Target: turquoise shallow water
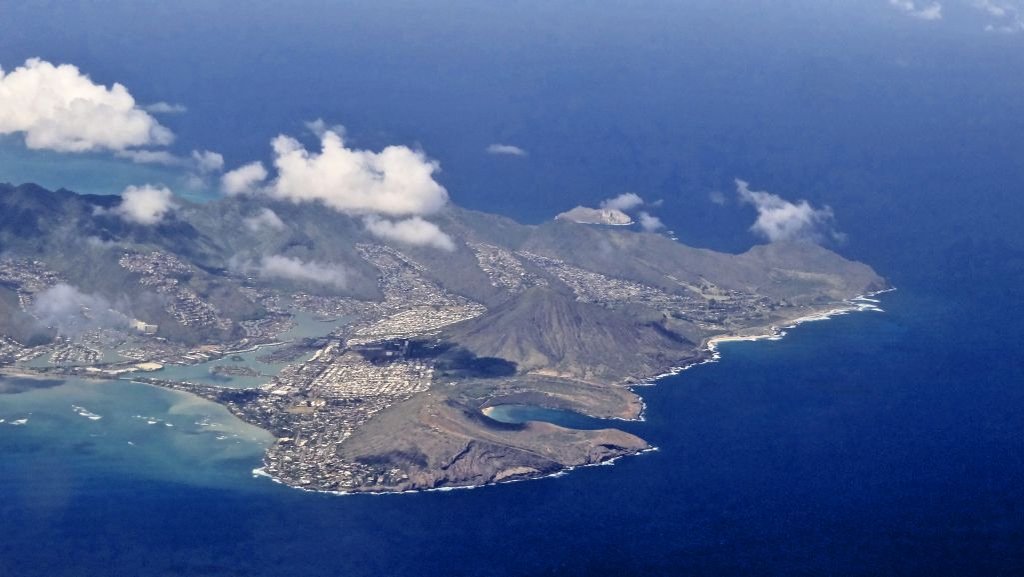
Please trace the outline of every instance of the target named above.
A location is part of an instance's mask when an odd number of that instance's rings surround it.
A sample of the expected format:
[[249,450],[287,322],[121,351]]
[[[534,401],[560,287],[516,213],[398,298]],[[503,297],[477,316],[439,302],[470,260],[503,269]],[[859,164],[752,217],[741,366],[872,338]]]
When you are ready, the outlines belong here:
[[147,478],[208,486],[236,486],[239,480],[247,481],[253,466],[272,437],[264,431],[240,422],[220,406],[183,393],[121,381],[92,381],[75,379],[60,386],[0,396],[0,444],[7,470],[17,475],[28,475],[36,479],[26,487],[34,491],[46,491],[39,484],[58,480],[56,476],[72,471],[75,478]]
[[157,165],[134,164],[128,161],[115,159],[103,154],[66,155],[47,151],[27,151],[16,137],[0,135],[0,181],[13,183],[34,182],[50,189],[65,187],[82,193],[95,194],[119,194],[128,186],[146,183],[171,187],[182,197],[191,201],[202,202],[210,198],[216,188],[213,182],[199,188],[187,185],[185,175],[179,170]]
[[[289,363],[264,363],[257,358],[274,351],[274,346],[263,346],[257,349],[193,365],[168,365],[156,372],[149,373],[143,372],[129,374],[136,376],[145,376],[178,381],[187,381],[219,386],[243,388],[258,387],[265,384]],[[281,334],[277,340],[283,343],[301,339],[325,336],[344,322],[344,318],[328,322],[319,321],[307,313],[297,313],[295,317],[295,326]],[[261,376],[248,376],[216,374],[211,371],[217,365],[247,367],[259,372]],[[234,356],[241,357],[239,361],[231,360]]]

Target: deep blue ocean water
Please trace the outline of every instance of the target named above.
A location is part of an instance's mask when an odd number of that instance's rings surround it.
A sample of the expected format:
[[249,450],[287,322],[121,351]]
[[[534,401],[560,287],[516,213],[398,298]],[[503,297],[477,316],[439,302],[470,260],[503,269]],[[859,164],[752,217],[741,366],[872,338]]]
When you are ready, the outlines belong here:
[[[884,298],[885,313],[866,312],[800,326],[781,341],[723,344],[721,363],[699,366],[643,391],[648,402],[647,421],[624,426],[659,446],[659,451],[555,478],[479,489],[396,496],[330,496],[302,493],[249,477],[259,453],[239,460],[187,461],[170,448],[166,458],[223,477],[216,482],[140,472],[147,462],[111,464],[79,450],[25,442],[6,431],[2,437],[0,570],[8,575],[588,575],[657,574],[710,575],[753,574],[790,575],[1016,575],[1024,568],[1022,516],[1024,461],[1020,453],[1022,396],[1014,343],[989,340],[989,320],[900,291]],[[31,431],[32,420],[16,433]]]
[[[395,1],[371,3],[178,3],[174,4],[29,2],[1,6],[0,64],[6,71],[31,56],[75,63],[102,83],[123,82],[141,102],[182,102],[190,112],[161,119],[179,135],[175,150],[221,150],[231,166],[268,156],[268,140],[279,132],[300,135],[303,121],[318,117],[345,124],[355,145],[417,144],[443,165],[442,180],[456,202],[531,222],[629,190],[664,203],[653,210],[688,244],[741,252],[759,240],[748,232],[754,211],[733,201],[732,178],[745,178],[754,187],[832,207],[847,242],[833,248],[874,266],[900,289],[883,297],[884,313],[865,312],[800,326],[781,341],[722,344],[723,361],[698,367],[644,389],[648,420],[622,426],[659,446],[659,451],[555,478],[475,490],[392,496],[335,497],[291,491],[249,473],[259,463],[261,437],[210,406],[142,386],[98,390],[82,383],[0,398],[0,419],[29,415],[25,426],[0,425],[0,575],[52,576],[574,575],[1024,575],[1024,227],[1024,125],[1024,35],[984,34],[984,17],[966,3],[945,2],[944,20],[927,24],[896,12],[885,2],[606,2],[426,3]],[[103,193],[149,180],[180,186],[180,174],[92,155],[71,157],[29,152],[8,136],[0,142],[0,178]],[[526,158],[488,157],[482,149],[497,141],[527,148]],[[104,416],[94,422],[71,412],[72,403]],[[708,201],[711,191],[726,193],[725,207]]]

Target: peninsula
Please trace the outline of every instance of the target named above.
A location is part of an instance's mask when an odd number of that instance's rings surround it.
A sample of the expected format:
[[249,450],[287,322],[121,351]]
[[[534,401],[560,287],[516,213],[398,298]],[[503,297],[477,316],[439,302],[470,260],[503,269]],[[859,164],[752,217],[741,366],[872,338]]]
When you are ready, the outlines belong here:
[[[262,470],[281,483],[314,491],[389,492],[472,486],[536,477],[649,450],[646,440],[614,428],[579,431],[544,422],[502,423],[487,416],[489,406],[516,404],[567,410],[598,418],[638,419],[644,404],[632,387],[714,355],[712,339],[764,334],[808,316],[858,308],[856,297],[887,289],[887,282],[869,268],[809,242],[771,243],[736,255],[691,248],[618,219],[562,218],[534,226],[449,205],[431,219],[451,240],[451,246],[425,246],[381,241],[359,218],[329,213],[315,205],[239,197],[183,206],[155,227],[126,223],[111,213],[118,197],[82,195],[30,185],[0,185],[0,363],[9,371],[51,379],[66,375],[130,380],[191,393],[226,406],[237,417],[271,432],[278,440],[266,450]],[[246,388],[169,378],[166,367],[220,362],[211,372],[224,379],[239,375],[263,379],[262,386]],[[281,341],[300,315],[320,319],[318,336]],[[242,352],[263,346],[260,359],[282,363],[280,370],[240,365]],[[253,226],[265,209],[275,214],[274,226]]]

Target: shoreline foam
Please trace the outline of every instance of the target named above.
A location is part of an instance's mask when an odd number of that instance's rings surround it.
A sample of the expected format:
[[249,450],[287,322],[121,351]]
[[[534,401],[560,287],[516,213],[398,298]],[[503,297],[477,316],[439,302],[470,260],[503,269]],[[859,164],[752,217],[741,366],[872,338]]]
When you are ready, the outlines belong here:
[[728,342],[748,342],[764,340],[778,341],[787,335],[787,331],[805,323],[829,320],[835,317],[857,312],[885,312],[877,305],[882,301],[873,297],[885,293],[895,291],[895,287],[861,295],[842,301],[841,305],[827,310],[815,312],[770,326],[765,328],[759,333],[744,335],[723,335],[707,338],[704,343],[701,350],[712,354],[712,358],[683,367],[674,373],[675,374],[696,365],[719,360],[722,357],[717,345]]
[[[711,355],[692,362],[672,367],[667,371],[637,383],[630,384],[628,388],[656,386],[659,380],[677,375],[685,371],[701,365],[718,362],[721,358],[721,352],[717,349],[718,344],[729,342],[751,342],[764,340],[775,341],[780,340],[787,335],[787,330],[795,328],[800,324],[825,320],[855,312],[873,311],[884,312],[878,305],[882,301],[875,296],[898,290],[894,287],[864,294],[842,301],[842,306],[819,312],[813,313],[785,321],[786,324],[776,324],[761,330],[766,332],[744,335],[721,335],[705,339],[698,352]],[[641,414],[635,419],[617,419],[622,421],[642,422],[646,420],[643,413],[646,409],[646,403],[641,396],[642,409]]]
[[303,492],[336,496],[358,496],[362,495],[373,496],[405,495],[478,489],[523,482],[561,478],[576,470],[590,467],[611,466],[617,461],[626,457],[636,457],[647,453],[658,452],[659,448],[654,445],[635,453],[627,453],[599,462],[571,466],[560,469],[552,473],[535,477],[525,477],[486,483],[479,485],[473,485],[438,487],[422,489],[413,489],[398,491],[325,491],[289,485],[266,472],[264,467],[254,468],[251,473],[253,478],[262,477],[269,479],[274,483],[290,489],[296,489]]

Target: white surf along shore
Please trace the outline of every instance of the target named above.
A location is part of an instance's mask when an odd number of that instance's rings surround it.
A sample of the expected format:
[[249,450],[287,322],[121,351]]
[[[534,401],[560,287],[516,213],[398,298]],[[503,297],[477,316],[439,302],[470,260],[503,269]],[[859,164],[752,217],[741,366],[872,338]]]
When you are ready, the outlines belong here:
[[880,312],[885,312],[879,305],[881,301],[876,297],[882,294],[895,291],[895,287],[855,297],[842,302],[830,309],[813,313],[761,329],[755,329],[747,334],[728,334],[707,338],[702,345],[701,350],[710,353],[710,357],[699,361],[675,367],[646,381],[632,386],[651,386],[661,379],[670,376],[676,375],[691,368],[708,363],[716,362],[721,359],[721,354],[718,348],[719,343],[732,342],[742,342],[766,340],[779,340],[786,336],[788,330],[804,323],[828,320],[834,317],[856,312],[863,312],[867,311]]
[[784,326],[771,326],[765,332],[746,335],[725,335],[709,338],[704,345],[704,349],[712,353],[712,360],[717,360],[721,357],[716,345],[725,342],[768,340],[779,340],[786,336],[788,329],[792,329],[803,323],[828,320],[834,317],[856,312],[863,312],[867,311],[880,312],[885,312],[879,305],[881,299],[873,298],[880,294],[897,290],[894,288],[858,296],[843,302],[840,306],[821,312],[817,312],[788,321]]

